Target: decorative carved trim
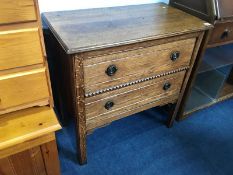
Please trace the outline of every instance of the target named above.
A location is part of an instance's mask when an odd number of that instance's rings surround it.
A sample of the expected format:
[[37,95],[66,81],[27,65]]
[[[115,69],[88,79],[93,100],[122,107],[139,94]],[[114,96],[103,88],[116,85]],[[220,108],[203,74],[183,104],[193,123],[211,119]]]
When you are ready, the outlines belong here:
[[84,164],[87,162],[86,147],[86,124],[85,105],[85,96],[84,81],[83,62],[83,58],[77,55],[75,55],[74,58],[74,65],[76,69],[75,76],[76,82],[78,82],[76,88],[76,117],[77,129],[76,127],[77,132],[77,136],[79,139],[77,144],[79,152],[79,158],[80,164]]
[[143,82],[152,80],[158,78],[163,77],[168,75],[177,73],[183,71],[185,71],[189,69],[189,66],[187,66],[182,68],[181,68],[167,72],[160,74],[145,78],[130,82],[122,84],[108,88],[104,89],[89,93],[85,94],[85,96],[86,98],[91,97],[102,94],[108,92],[119,89],[133,85],[138,84]]

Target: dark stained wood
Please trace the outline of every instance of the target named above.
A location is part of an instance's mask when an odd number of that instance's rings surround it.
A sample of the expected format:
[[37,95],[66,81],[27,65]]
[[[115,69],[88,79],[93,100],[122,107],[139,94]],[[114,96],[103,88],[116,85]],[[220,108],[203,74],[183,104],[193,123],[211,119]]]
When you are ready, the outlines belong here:
[[126,116],[130,116],[136,113],[152,108],[158,106],[162,106],[171,103],[175,103],[177,100],[179,96],[179,92],[178,94],[168,95],[167,96],[163,98],[159,98],[155,99],[149,103],[139,106],[135,106],[135,108],[131,108],[130,110],[124,110],[113,113],[116,115],[107,116],[109,117],[100,118],[96,118],[88,120],[87,121],[87,131],[90,132],[95,129],[105,126],[110,123],[116,120],[118,120],[125,117]]
[[174,109],[173,113],[171,113],[170,117],[167,124],[168,127],[172,127],[174,121],[177,117],[179,110],[183,108],[183,106],[182,102],[185,97],[186,94],[185,93],[191,86],[187,83],[192,80],[192,76],[190,79],[190,75],[191,77],[194,69],[192,68],[195,67],[198,62],[197,56],[200,49],[200,45],[201,45],[203,39],[204,33],[203,34],[199,36],[196,42],[196,47],[194,49],[193,54],[191,59],[190,68],[187,72],[186,74],[186,78],[184,80],[182,88],[176,105]]
[[[193,70],[190,80],[191,81],[195,80],[196,74],[198,71],[202,58],[201,58],[204,54],[206,48],[211,48],[228,44],[233,43],[233,0],[197,0],[193,1],[177,0],[170,0],[170,5],[171,5],[188,13],[196,16],[200,18],[209,22],[214,25],[214,30],[210,33],[205,35],[205,38],[209,37],[207,41],[207,39],[204,40],[207,42],[207,46],[203,43],[199,52],[197,60],[199,60]],[[186,91],[182,103],[181,107],[178,113],[178,120],[181,120],[185,118],[190,114],[196,111],[210,106],[218,102],[232,97],[230,90],[228,95],[228,88],[220,90],[222,93],[221,97],[210,103],[196,108],[188,112],[188,113],[183,110],[191,92],[191,88],[186,88]],[[200,13],[203,12],[203,7],[208,7],[206,13]],[[191,87],[194,83],[195,82],[189,82],[187,87]]]
[[179,10],[169,7],[163,3],[154,4],[119,7],[96,9],[69,11],[44,13],[43,15],[49,26],[52,31],[63,47],[69,54],[74,53],[93,50],[134,43],[161,38],[174,36],[178,34],[186,34],[191,32],[195,32],[203,30],[207,28],[204,24],[204,22]]
[[[233,19],[232,21],[222,22],[216,22],[215,27],[213,30],[212,34],[209,40],[208,47],[214,47],[226,44],[232,43],[233,41]],[[227,33],[227,34],[225,33],[226,31]],[[233,7],[232,8],[233,10]]]
[[[208,47],[214,47],[219,46],[224,44],[228,44],[233,42],[233,4],[232,0],[197,0],[193,1],[179,0],[170,0],[170,5],[171,5],[186,12],[196,16],[200,18],[209,22],[214,25],[214,30],[210,38],[208,45]],[[229,32],[228,33],[228,36],[223,37],[225,31]]]
[[[196,61],[196,62],[192,70],[192,72],[190,76],[189,80],[187,84],[187,86],[184,92],[183,97],[180,103],[181,103],[179,110],[178,109],[176,118],[177,120],[181,120],[185,117],[184,112],[185,106],[191,92],[192,87],[194,83],[195,78],[202,61],[203,56],[204,56],[207,45],[208,42],[212,32],[212,30],[207,31],[209,32],[205,32],[204,38],[202,42],[199,50],[197,54]],[[170,122],[169,126],[172,126],[172,122]]]
[[[109,117],[111,115],[116,116],[116,114],[112,114],[112,112],[118,111],[122,111],[125,107],[127,111],[131,109],[129,108],[134,108],[137,106],[142,106],[153,101],[158,98],[162,98],[172,94],[176,94],[179,93],[185,75],[185,71],[182,71],[182,72],[170,75],[171,76],[164,76],[167,77],[163,79],[158,82],[149,84],[145,86],[141,85],[137,88],[133,85],[134,89],[129,91],[124,90],[122,94],[118,92],[118,94],[113,96],[110,92],[107,97],[103,98],[99,97],[102,99],[90,103],[86,103],[86,117],[87,119],[94,118],[103,118],[103,115],[108,114]],[[105,104],[109,101],[110,101],[114,102],[114,106],[109,110],[105,109]],[[171,88],[165,91],[163,88],[164,84],[169,82],[171,84]],[[153,90],[156,89],[156,91]]]
[[112,47],[103,49],[99,49],[87,52],[83,52],[81,53],[86,62],[92,62],[87,59],[96,59],[97,61],[98,57],[99,57],[121,53],[124,51],[126,52],[128,51],[139,50],[137,49],[152,47],[158,45],[165,44],[170,42],[174,42],[180,40],[185,40],[198,37],[202,32],[197,32],[193,33],[189,33],[185,35],[179,35],[171,37],[164,39],[165,38],[154,40],[150,40],[142,42],[135,43],[127,45],[121,45],[116,47]]
[[233,17],[233,1],[231,0],[217,0],[218,2],[219,8],[219,12],[220,18],[226,18]]
[[[185,71],[180,71],[182,72],[177,72],[177,73],[164,76],[156,78],[152,80],[139,83],[132,86],[128,86],[123,88],[121,88],[116,91],[115,90],[106,92],[98,95],[85,98],[85,103],[86,105],[91,104],[95,102],[97,102],[110,97],[116,97],[117,95],[124,94],[126,92],[131,92],[135,90],[140,89],[144,87],[148,87],[152,85],[158,84],[159,83],[164,82],[169,79],[171,79],[175,77],[177,77],[178,80],[183,78]],[[161,89],[158,90],[161,91]],[[152,92],[155,93],[157,92]]]
[[72,71],[76,72],[75,79],[77,83],[76,88],[76,98],[75,102],[76,106],[76,123],[77,137],[79,138],[77,144],[79,152],[79,158],[80,164],[84,164],[87,163],[86,146],[86,123],[85,104],[85,98],[84,93],[85,95],[84,84],[84,79],[83,62],[83,58],[77,55],[72,59],[74,60],[75,70]]
[[[71,56],[66,54],[62,47],[61,46],[56,40],[49,29],[44,32],[45,36],[45,40],[46,48],[48,56],[49,67],[51,79],[52,88],[54,95],[55,107],[56,109],[59,113],[60,120],[64,126],[65,125],[75,116],[75,104],[73,103],[75,95],[75,91],[74,84],[75,78],[74,80],[75,74],[75,72],[73,72],[73,61]],[[65,87],[64,85],[64,81],[66,85]]]
[[[182,98],[192,68],[195,63],[196,53],[199,47],[204,31],[210,29],[211,25],[180,11],[161,3],[156,4],[84,10],[46,13],[43,16],[45,23],[47,24],[52,35],[50,44],[54,45],[53,51],[55,56],[50,58],[53,65],[52,84],[56,86],[59,102],[55,102],[59,106],[64,119],[74,117],[76,125],[77,142],[80,164],[84,164],[87,160],[86,149],[86,135],[95,129],[119,119],[153,107],[177,102],[179,98]],[[108,67],[114,64],[119,67],[114,76],[108,77],[105,72]],[[112,110],[106,111],[106,102],[113,99],[116,105]],[[171,53],[180,51],[180,57],[175,61],[171,62]],[[165,84],[168,84],[171,80],[172,85],[168,91],[163,90]],[[177,110],[179,109],[180,105],[178,101]],[[172,119],[176,117],[175,113]]]
[[217,17],[217,12],[215,6],[216,8],[216,0],[170,0],[170,2],[169,4],[174,7],[182,10],[188,13],[198,17],[213,24],[213,23]]
[[[191,39],[178,41],[171,43],[144,48],[139,49],[130,51],[124,51],[120,53],[103,56],[90,59],[84,60],[84,70],[85,92],[87,93],[113,86],[115,86],[121,83],[125,83],[130,81],[139,79],[144,77],[154,75],[152,74],[157,74],[182,67],[189,66],[190,60],[195,43],[195,39],[193,38]],[[111,65],[115,65],[118,70],[113,76],[108,76],[106,73],[106,69]],[[171,54],[176,51],[180,51],[180,57],[178,60],[174,61],[171,60]],[[134,62],[134,64],[130,63]]]

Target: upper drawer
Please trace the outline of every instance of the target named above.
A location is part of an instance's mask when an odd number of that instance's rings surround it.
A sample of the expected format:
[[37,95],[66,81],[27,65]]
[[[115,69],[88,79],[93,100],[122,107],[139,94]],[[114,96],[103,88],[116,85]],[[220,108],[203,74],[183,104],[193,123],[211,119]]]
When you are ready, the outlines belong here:
[[127,51],[120,53],[102,56],[100,57],[85,59],[84,62],[84,74],[85,92],[88,93],[105,88],[114,86],[150,76],[189,65],[191,57],[195,43],[195,38],[191,38],[193,39],[188,39],[169,43],[135,50]]
[[233,42],[233,22],[224,22],[222,23],[216,23],[213,31],[209,40],[209,45],[217,45],[215,44],[219,45],[230,42]]
[[47,100],[48,103],[49,95],[45,71],[44,67],[40,69],[37,69],[30,71],[0,76],[0,114],[8,108],[15,107],[21,105],[27,105],[27,107],[31,103],[35,104],[38,100]]
[[33,21],[37,20],[36,16],[35,5],[33,0],[1,0],[0,3],[0,24],[9,23],[21,22],[26,21]]
[[26,29],[22,30],[8,31],[0,32],[0,63],[0,70],[8,69],[18,67],[30,65],[34,64],[43,63],[43,57],[38,28],[35,28],[31,29]]

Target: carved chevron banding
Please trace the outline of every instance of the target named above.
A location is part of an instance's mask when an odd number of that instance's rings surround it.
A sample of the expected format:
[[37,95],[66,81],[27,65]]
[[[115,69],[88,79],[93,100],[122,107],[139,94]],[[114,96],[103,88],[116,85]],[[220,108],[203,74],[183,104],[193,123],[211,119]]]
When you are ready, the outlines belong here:
[[138,84],[143,82],[152,80],[158,78],[163,77],[168,75],[177,73],[183,71],[185,71],[189,69],[189,66],[187,66],[182,68],[181,68],[167,72],[160,74],[145,78],[130,82],[122,84],[112,87],[96,91],[96,92],[89,93],[85,94],[85,96],[86,98],[91,97],[108,92],[119,89],[133,85]]

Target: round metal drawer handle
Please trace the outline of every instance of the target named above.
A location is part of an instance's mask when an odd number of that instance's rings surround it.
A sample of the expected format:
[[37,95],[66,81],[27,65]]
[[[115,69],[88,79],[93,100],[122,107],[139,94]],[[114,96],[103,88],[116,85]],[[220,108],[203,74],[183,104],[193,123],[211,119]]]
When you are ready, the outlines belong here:
[[109,110],[114,106],[114,102],[110,101],[106,102],[106,103],[104,107],[105,107],[105,109]]
[[230,31],[227,29],[225,29],[221,36],[221,39],[225,39],[228,38]]
[[169,83],[165,83],[163,87],[163,90],[167,91],[167,90],[171,88],[171,83],[167,82]]
[[111,65],[106,69],[105,73],[109,76],[112,76],[117,72],[118,68],[117,69],[116,65]]
[[174,51],[176,52],[172,52],[170,58],[172,61],[176,61],[180,56],[180,52],[178,51]]

